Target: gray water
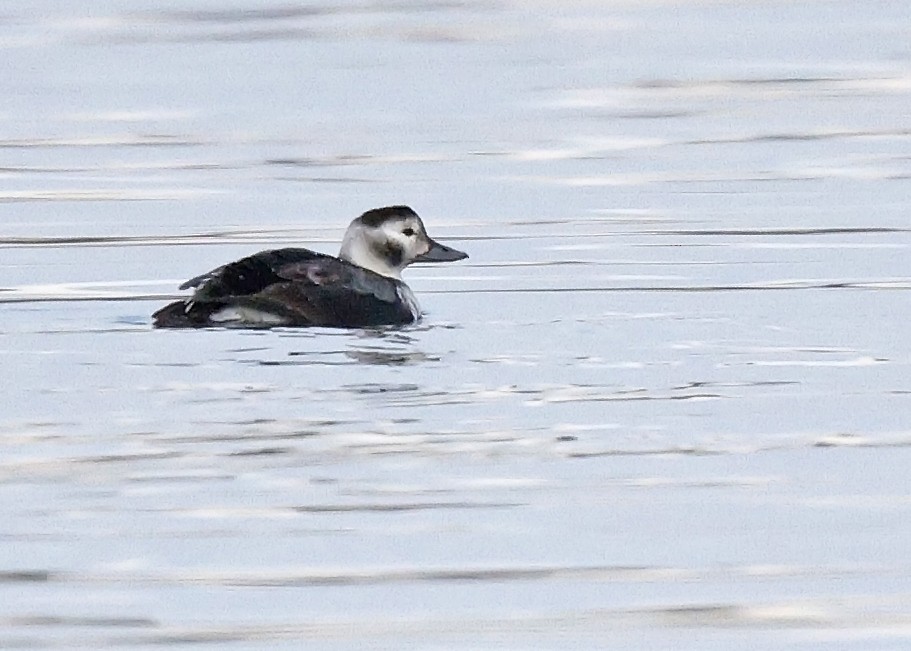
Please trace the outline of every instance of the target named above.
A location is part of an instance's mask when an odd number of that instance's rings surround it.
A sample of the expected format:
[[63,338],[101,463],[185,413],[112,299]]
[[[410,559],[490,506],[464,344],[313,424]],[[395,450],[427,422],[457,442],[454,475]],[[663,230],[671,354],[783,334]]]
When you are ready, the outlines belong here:
[[[900,2],[417,2],[379,3],[135,2],[77,3],[49,0],[0,6],[0,369],[0,648],[227,647],[234,649],[907,649],[911,644],[911,494],[907,472],[911,434],[908,252],[911,235],[911,36],[906,7]],[[421,213],[432,235],[471,253],[468,261],[405,272],[427,315],[414,327],[369,331],[316,329],[153,331],[149,317],[188,277],[262,248],[296,245],[334,253],[347,222],[365,209],[405,202]]]

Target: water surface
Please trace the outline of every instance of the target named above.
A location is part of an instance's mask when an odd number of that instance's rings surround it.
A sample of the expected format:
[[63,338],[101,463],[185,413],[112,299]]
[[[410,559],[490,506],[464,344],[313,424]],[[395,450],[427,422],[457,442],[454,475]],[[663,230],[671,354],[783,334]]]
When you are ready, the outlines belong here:
[[[835,2],[266,4],[197,2],[111,3],[92,8],[51,0],[6,8],[0,16],[5,91],[0,100],[0,358],[4,380],[0,429],[0,648],[223,646],[234,648],[444,648],[905,649],[911,641],[908,486],[911,346],[907,338],[911,196],[911,52],[903,7]],[[463,264],[413,268],[405,274],[428,315],[415,327],[361,331],[318,329],[153,331],[148,317],[186,278],[261,248],[299,245],[333,253],[349,220],[369,207],[408,202],[424,217],[431,234],[471,253]]]

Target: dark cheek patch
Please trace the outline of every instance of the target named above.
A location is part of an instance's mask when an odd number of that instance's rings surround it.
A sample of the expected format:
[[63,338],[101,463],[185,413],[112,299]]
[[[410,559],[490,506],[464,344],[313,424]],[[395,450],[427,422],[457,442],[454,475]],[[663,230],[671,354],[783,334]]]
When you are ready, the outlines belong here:
[[391,266],[396,267],[400,266],[404,258],[404,251],[396,242],[387,242],[381,247],[380,252],[382,256]]

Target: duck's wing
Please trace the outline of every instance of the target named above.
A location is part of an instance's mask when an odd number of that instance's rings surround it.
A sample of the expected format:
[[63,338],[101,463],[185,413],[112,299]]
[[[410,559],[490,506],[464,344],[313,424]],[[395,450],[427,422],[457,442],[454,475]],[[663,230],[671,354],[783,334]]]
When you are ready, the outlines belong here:
[[181,288],[196,288],[193,296],[165,307],[154,315],[158,327],[203,327],[207,325],[278,325],[358,327],[407,324],[417,319],[418,309],[403,283],[330,256],[299,248],[289,248],[264,251],[220,267],[186,282]]
[[292,265],[317,260],[335,260],[332,257],[302,248],[286,248],[263,251],[217,268],[187,281],[181,285],[180,289],[196,288],[192,301],[217,301],[232,297],[251,295],[262,291],[271,285],[287,280],[278,273],[281,269]]
[[329,256],[321,256],[306,260],[291,262],[273,270],[282,281],[273,283],[257,293],[237,298],[231,301],[234,305],[278,316],[295,325],[358,327],[407,324],[418,317],[416,305],[403,299],[403,283]]

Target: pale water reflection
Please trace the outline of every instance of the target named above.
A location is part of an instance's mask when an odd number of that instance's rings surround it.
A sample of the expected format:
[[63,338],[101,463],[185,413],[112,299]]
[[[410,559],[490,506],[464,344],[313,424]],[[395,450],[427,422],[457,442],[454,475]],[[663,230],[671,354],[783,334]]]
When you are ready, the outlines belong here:
[[[592,3],[403,2],[394,4],[109,3],[97,8],[50,0],[8,8],[0,19],[0,47],[10,73],[0,105],[0,358],[4,380],[0,429],[0,648],[219,646],[241,649],[457,648],[906,649],[911,642],[909,451],[911,447],[909,309],[911,56],[903,7],[842,2]],[[153,331],[148,317],[196,273],[263,248],[300,245],[335,253],[347,222],[369,207],[411,203],[439,239],[466,249],[471,259],[445,268],[415,267],[404,274],[428,315],[414,327],[357,331],[318,329]]]

